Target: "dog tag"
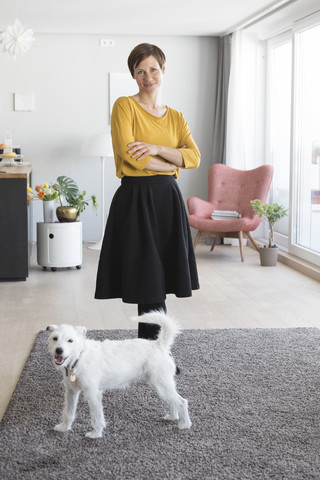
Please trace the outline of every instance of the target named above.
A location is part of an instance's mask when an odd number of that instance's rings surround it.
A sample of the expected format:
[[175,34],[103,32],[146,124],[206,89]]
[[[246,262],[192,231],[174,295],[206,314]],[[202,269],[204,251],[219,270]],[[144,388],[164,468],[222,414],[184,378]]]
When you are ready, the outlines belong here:
[[71,374],[70,376],[70,380],[71,382],[75,382],[76,380],[76,375],[75,374]]

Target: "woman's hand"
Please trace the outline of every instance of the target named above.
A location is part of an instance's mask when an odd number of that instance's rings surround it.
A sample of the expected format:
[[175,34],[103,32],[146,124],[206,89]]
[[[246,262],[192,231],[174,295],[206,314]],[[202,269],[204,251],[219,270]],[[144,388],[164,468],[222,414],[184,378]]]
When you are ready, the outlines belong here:
[[134,142],[127,145],[131,149],[127,152],[131,155],[132,158],[137,158],[137,160],[141,160],[146,157],[150,155],[151,156],[155,156],[159,155],[160,148],[158,145],[150,144],[143,142]]
[[147,170],[149,170],[159,172],[163,172],[174,173],[177,167],[174,164],[156,157],[151,157],[145,168]]
[[[181,152],[178,148],[173,148],[160,145],[151,144],[144,142],[133,142],[127,145],[130,149],[128,152],[131,156],[139,161],[148,156],[155,157],[160,157],[164,160],[173,164],[177,167],[184,167],[184,161]],[[186,145],[184,145],[179,148],[186,148]]]

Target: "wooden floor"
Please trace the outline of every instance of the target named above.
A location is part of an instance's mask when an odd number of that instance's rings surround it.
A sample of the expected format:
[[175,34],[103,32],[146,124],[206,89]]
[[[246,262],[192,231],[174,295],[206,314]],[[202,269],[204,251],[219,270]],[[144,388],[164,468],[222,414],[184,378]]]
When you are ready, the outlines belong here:
[[[226,246],[217,246],[212,253],[207,245],[199,243],[196,252],[201,288],[191,298],[178,299],[171,295],[167,299],[168,312],[176,317],[184,329],[243,328],[265,328],[320,327],[320,283],[280,263],[275,267],[260,267],[258,253],[249,247],[244,248],[245,262],[241,264],[238,247]],[[120,300],[94,300],[95,278],[99,253],[84,246],[83,269],[60,269],[56,272],[45,271],[37,265],[35,246],[33,249],[29,277],[26,282],[0,282],[0,419],[2,417],[37,334],[49,324],[66,323],[85,325],[89,329],[123,329],[136,328],[136,324],[129,318],[137,314],[135,305],[125,304]]]

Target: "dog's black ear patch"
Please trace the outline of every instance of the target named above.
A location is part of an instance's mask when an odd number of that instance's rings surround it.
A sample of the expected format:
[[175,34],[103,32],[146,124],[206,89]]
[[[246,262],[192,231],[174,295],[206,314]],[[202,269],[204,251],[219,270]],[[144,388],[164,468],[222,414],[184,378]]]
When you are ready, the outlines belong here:
[[57,327],[56,325],[49,325],[48,327],[47,325],[46,331],[50,332],[54,331]]

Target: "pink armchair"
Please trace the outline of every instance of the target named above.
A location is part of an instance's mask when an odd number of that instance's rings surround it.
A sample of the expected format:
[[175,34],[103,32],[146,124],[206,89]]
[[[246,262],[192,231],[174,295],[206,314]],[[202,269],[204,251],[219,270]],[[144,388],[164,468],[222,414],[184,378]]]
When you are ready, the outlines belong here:
[[[227,166],[223,164],[214,164],[209,168],[208,183],[208,202],[196,197],[190,197],[187,202],[188,208],[190,214],[188,217],[190,226],[198,230],[194,243],[194,250],[201,236],[206,236],[213,237],[212,251],[218,238],[230,237],[239,239],[241,261],[244,261],[242,241],[242,232],[247,236],[258,251],[260,250],[250,233],[256,229],[262,220],[254,215],[250,202],[250,200],[260,199],[263,204],[266,200],[270,187],[273,175],[273,167],[270,165],[264,165],[252,170],[238,170]],[[231,210],[241,213],[241,218],[236,218],[224,220],[213,220],[211,217],[213,210]]]

